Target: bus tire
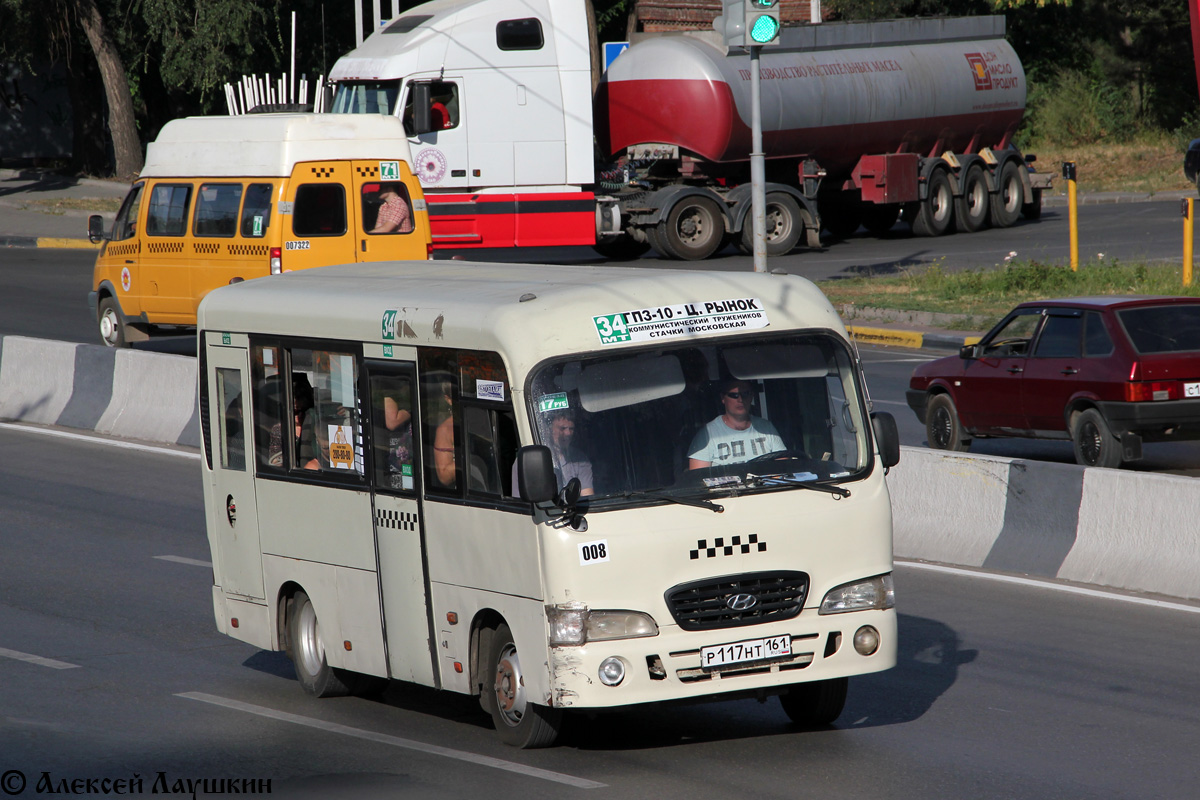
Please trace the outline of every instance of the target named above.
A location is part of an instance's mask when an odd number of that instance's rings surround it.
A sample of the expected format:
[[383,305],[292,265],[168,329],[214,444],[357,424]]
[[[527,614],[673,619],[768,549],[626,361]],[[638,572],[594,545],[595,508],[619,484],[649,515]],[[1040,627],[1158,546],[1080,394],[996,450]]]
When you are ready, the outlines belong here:
[[807,728],[818,728],[831,725],[843,711],[848,691],[848,678],[840,678],[797,684],[792,686],[786,694],[780,695],[781,706],[790,719],[799,726]]
[[491,713],[497,733],[506,744],[524,749],[547,747],[553,745],[557,739],[561,728],[562,711],[533,703],[527,696],[519,655],[508,625],[502,623],[492,632],[488,658],[485,664],[486,671],[483,677],[484,706]]
[[97,312],[98,329],[102,342],[109,347],[129,347],[132,342],[148,340],[149,336],[148,332],[137,326],[125,323],[116,299],[110,296],[105,296],[99,302]]
[[289,604],[287,654],[293,663],[298,681],[305,692],[316,697],[327,697],[344,696],[350,693],[350,688],[339,673],[328,665],[316,613],[308,594],[298,590]]

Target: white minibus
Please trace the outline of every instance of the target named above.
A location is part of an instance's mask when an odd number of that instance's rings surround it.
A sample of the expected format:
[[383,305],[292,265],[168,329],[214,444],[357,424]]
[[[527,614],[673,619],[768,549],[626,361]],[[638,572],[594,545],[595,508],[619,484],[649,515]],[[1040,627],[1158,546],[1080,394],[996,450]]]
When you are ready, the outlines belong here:
[[521,748],[553,744],[565,713],[706,697],[779,697],[785,714],[802,726],[828,725],[843,711],[849,677],[889,669],[896,661],[891,514],[885,473],[900,457],[895,422],[887,413],[872,413],[857,353],[834,309],[812,282],[782,274],[415,261],[322,267],[216,289],[198,308],[200,386],[207,531],[214,565],[213,609],[219,631],[267,650],[286,650],[304,690],[317,696],[376,691],[394,679],[478,697],[504,740]]

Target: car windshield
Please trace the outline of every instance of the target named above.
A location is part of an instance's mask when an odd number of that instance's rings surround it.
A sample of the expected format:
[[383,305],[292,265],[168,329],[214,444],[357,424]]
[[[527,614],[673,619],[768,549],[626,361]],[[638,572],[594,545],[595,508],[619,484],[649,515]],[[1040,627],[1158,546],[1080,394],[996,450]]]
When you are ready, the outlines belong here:
[[861,477],[871,461],[863,401],[859,391],[854,357],[845,341],[826,332],[739,338],[717,344],[660,348],[560,361],[541,367],[529,380],[530,404],[540,441],[551,449],[560,484],[578,476],[593,505],[644,500],[677,500],[691,496],[825,487]]
[[376,82],[342,82],[337,85],[331,109],[333,113],[372,114],[393,114],[399,94],[399,81],[378,81]]
[[1173,305],[1138,307],[1119,311],[1118,315],[1136,350],[1141,354],[1200,351],[1200,304],[1194,305]]

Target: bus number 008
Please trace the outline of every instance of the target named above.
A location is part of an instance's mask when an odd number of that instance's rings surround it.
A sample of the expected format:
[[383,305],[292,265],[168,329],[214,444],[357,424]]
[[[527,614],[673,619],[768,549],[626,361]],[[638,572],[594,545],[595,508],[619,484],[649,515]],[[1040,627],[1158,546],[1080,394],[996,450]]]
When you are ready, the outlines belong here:
[[606,540],[579,544],[580,564],[584,565],[605,562],[609,561],[609,553]]

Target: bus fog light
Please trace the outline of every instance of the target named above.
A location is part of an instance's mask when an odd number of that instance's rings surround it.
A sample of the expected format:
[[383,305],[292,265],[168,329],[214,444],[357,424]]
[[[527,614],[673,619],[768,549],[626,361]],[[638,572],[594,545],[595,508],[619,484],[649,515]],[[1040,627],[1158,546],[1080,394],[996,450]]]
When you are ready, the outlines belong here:
[[856,631],[853,640],[855,650],[861,655],[866,656],[872,655],[879,649],[880,643],[880,636],[877,630],[872,626],[867,625],[860,628]]
[[619,657],[609,657],[604,660],[599,667],[598,675],[600,682],[607,686],[617,686],[622,682],[625,676],[625,664]]

